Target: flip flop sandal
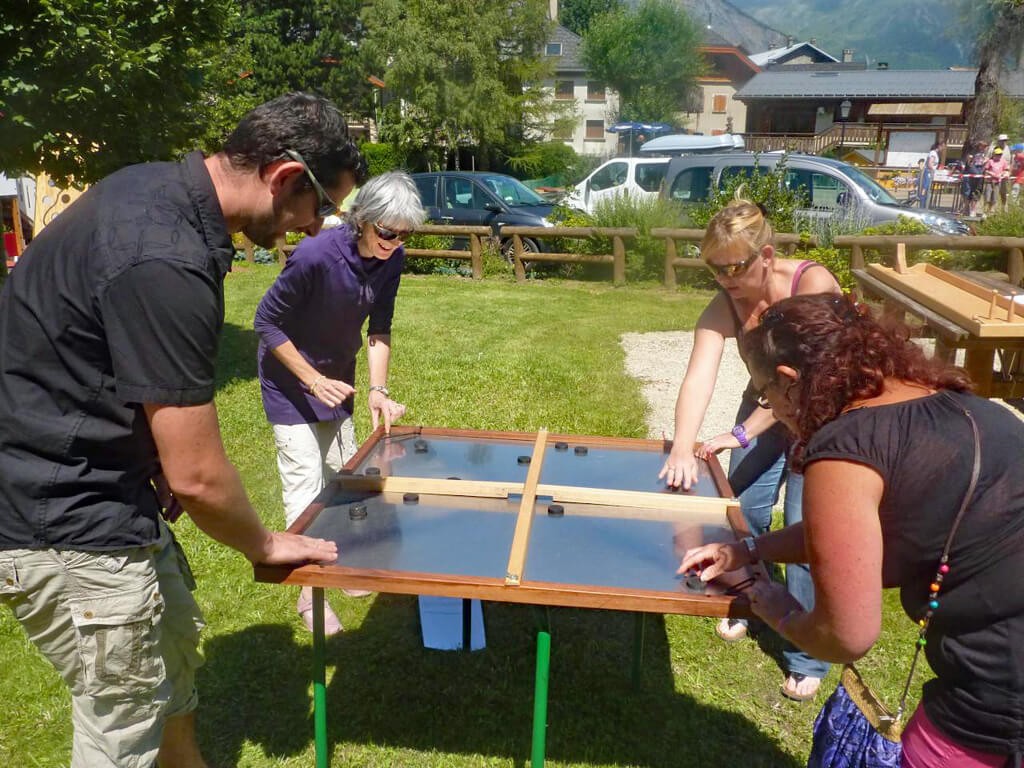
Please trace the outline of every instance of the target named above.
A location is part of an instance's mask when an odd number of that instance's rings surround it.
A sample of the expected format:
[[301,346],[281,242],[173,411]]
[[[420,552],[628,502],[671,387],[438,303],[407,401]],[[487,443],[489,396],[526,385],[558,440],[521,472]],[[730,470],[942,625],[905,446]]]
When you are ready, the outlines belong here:
[[[329,604],[325,600],[324,607],[324,633],[326,638],[340,633],[343,629],[342,625],[340,621]],[[301,594],[297,604],[297,610],[299,615],[302,619],[304,625],[308,631],[313,632],[313,607],[311,598],[303,600]]]
[[746,637],[748,629],[747,625],[741,621],[736,619],[724,618],[716,626],[716,634],[724,641],[728,643],[738,642]]
[[[801,694],[795,691],[798,685],[810,676],[802,674],[790,672],[781,688],[781,692],[783,696],[793,701],[800,702],[805,702],[814,698],[819,690],[821,682],[821,678],[809,678],[816,681],[816,683],[809,692]],[[792,679],[794,684],[791,690],[789,684]]]

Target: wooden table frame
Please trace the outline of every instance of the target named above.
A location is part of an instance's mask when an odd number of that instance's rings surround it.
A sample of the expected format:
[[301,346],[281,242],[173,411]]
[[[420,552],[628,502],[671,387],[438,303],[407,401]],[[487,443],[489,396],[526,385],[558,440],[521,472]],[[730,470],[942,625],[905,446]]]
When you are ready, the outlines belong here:
[[1015,352],[1024,355],[1024,338],[982,337],[975,334],[969,329],[947,318],[910,296],[880,279],[866,269],[853,269],[852,273],[864,294],[882,300],[887,314],[902,316],[908,313],[922,320],[935,335],[935,356],[951,363],[955,360],[956,349],[965,349],[964,368],[975,383],[977,394],[984,397],[1009,398],[1020,397],[1024,392],[1024,383],[1013,378],[997,379],[994,370],[995,354],[999,351]]
[[[745,618],[750,616],[749,605],[742,595],[693,595],[684,593],[555,583],[529,580],[521,573],[529,536],[529,524],[536,494],[580,503],[623,508],[642,505],[646,511],[630,516],[656,520],[689,508],[695,510],[722,509],[736,539],[750,534],[738,503],[718,462],[713,458],[707,463],[716,488],[723,498],[695,497],[680,493],[651,493],[538,484],[543,461],[532,462],[525,483],[469,481],[353,474],[385,436],[379,427],[345,466],[342,474],[299,517],[288,532],[303,533],[339,489],[378,490],[385,494],[411,491],[446,494],[472,504],[472,497],[505,497],[513,493],[523,495],[510,554],[507,578],[464,576],[353,568],[337,565],[270,566],[257,563],[254,570],[257,581],[313,586],[314,727],[317,768],[329,766],[326,720],[326,679],[324,617],[324,588],[364,589],[386,593],[445,596],[464,599],[464,626],[470,599],[547,606],[577,607],[628,611],[636,613],[634,675],[639,675],[644,633],[643,618],[646,613]],[[391,437],[479,438],[533,444],[536,456],[542,454],[546,442],[569,441],[589,447],[669,452],[672,442],[640,439],[534,433],[483,431],[394,426]],[[550,661],[550,634],[546,627],[538,632],[531,766],[538,768],[544,764],[548,673]],[[767,576],[760,564],[746,575]]]

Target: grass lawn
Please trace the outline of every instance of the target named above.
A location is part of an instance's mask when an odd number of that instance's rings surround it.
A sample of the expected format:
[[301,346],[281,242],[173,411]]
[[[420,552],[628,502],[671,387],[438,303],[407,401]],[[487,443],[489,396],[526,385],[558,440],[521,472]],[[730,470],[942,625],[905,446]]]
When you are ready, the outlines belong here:
[[[658,288],[540,281],[520,285],[493,279],[477,283],[453,277],[406,276],[400,291],[393,330],[394,352],[389,383],[394,397],[410,407],[404,423],[435,426],[645,436],[644,405],[637,382],[624,375],[621,333],[691,328],[710,294],[670,293]],[[834,682],[835,670],[814,703],[801,705],[781,699],[777,648],[748,641],[729,646],[715,638],[712,619],[670,616],[648,618],[644,684],[634,689],[630,679],[633,617],[609,612],[552,609],[553,640],[548,743],[549,766],[678,768],[710,764],[795,767],[805,764],[813,719]],[[528,607],[486,604],[488,649],[471,655],[423,650],[414,598],[382,595],[359,601],[328,593],[348,631],[328,641],[329,728],[335,766],[436,766],[440,767],[525,766],[529,757],[536,613]],[[198,579],[197,596],[210,625],[204,634],[205,667],[200,671],[200,742],[211,766],[312,766],[311,641],[294,612],[295,589],[256,583],[244,558],[204,537],[185,518],[175,525]],[[247,266],[229,275],[217,403],[228,453],[239,468],[254,504],[271,527],[284,525],[272,438],[260,404],[252,320],[257,301],[276,275],[276,266]],[[67,765],[71,735],[69,700],[62,682],[28,642],[8,611],[0,611],[0,689],[8,700],[0,721],[0,765],[16,767]],[[893,594],[888,595],[884,638],[861,667],[890,703],[895,703],[910,659],[914,635]],[[357,434],[370,432],[365,410],[366,358],[360,364]]]

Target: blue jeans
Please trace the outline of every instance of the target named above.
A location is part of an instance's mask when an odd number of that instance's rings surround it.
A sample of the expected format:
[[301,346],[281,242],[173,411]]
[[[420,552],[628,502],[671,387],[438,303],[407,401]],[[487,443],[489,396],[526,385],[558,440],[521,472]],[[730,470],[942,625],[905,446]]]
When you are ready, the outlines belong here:
[[[790,439],[784,426],[780,423],[765,433],[751,439],[747,448],[732,448],[730,466],[729,481],[740,502],[747,523],[754,536],[765,534],[771,527],[772,508],[777,503],[783,482],[788,483],[784,507],[784,524],[788,526],[802,520],[802,501],[803,475],[788,473],[787,456]],[[814,587],[807,564],[786,564],[785,569],[787,590],[807,611],[814,606]],[[783,655],[786,671],[819,678],[825,676],[830,665],[810,656],[784,640]],[[743,397],[735,422],[740,423],[758,406],[751,398]]]

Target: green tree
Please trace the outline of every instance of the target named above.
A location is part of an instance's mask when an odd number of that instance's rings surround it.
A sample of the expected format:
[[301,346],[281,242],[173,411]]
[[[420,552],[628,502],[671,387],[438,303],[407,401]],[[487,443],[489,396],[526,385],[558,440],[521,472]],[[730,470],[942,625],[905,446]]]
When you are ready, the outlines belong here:
[[370,108],[370,90],[365,78],[363,57],[358,52],[365,32],[360,18],[363,4],[360,0],[240,0],[241,21],[233,33],[234,42],[247,50],[252,63],[247,83],[259,103],[289,91],[301,90],[319,93],[335,101],[344,112],[366,115]]
[[698,28],[678,5],[670,0],[642,0],[635,9],[624,8],[599,16],[593,20],[583,39],[582,56],[594,79],[603,80],[620,94],[620,115],[621,119],[671,122],[683,108],[699,74],[703,71],[704,62],[699,50],[703,39]]
[[590,25],[591,20],[603,14],[621,9],[625,6],[623,0],[567,0],[559,4],[558,19],[559,23],[580,36],[585,35]]
[[197,137],[200,125],[225,84],[209,78],[214,72],[214,46],[220,43],[232,13],[232,0],[6,0],[0,22],[0,167],[9,172],[46,170],[60,182],[72,177],[81,182],[91,182],[128,163],[168,157]]
[[502,146],[549,127],[553,108],[551,96],[540,87],[550,65],[541,54],[550,30],[545,0],[497,0],[485,4],[470,0],[375,0],[365,15],[368,32],[366,48],[375,57],[375,68],[387,85],[386,93],[392,100],[381,123],[383,137],[414,151],[426,146],[437,149],[433,161],[445,166],[455,147],[462,145],[476,146],[481,168],[487,168]]
[[975,82],[975,95],[968,120],[968,142],[972,145],[979,141],[989,141],[997,130],[1001,112],[1006,111],[1001,105],[1000,79],[1007,66],[1020,66],[1024,44],[1024,0],[963,0],[963,12],[966,19],[971,19],[978,25],[977,44],[979,67]]

